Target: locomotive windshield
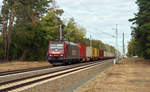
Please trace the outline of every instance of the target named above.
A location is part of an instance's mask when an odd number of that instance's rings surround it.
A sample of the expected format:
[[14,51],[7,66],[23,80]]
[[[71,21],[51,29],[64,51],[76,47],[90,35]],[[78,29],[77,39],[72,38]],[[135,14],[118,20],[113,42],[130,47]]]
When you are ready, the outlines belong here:
[[62,44],[50,44],[50,49],[63,49],[64,45]]

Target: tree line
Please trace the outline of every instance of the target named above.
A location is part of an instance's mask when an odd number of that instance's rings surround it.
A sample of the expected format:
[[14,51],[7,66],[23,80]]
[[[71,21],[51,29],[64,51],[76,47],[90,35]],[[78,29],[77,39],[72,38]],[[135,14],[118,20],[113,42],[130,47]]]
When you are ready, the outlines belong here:
[[[81,43],[87,46],[90,46],[90,39],[86,38],[86,29],[77,24],[73,18],[69,19],[69,21],[62,20],[61,17],[64,12],[63,9],[59,9],[54,1],[50,0],[3,0],[3,3],[1,11],[0,20],[0,24],[2,25],[2,29],[0,33],[0,61],[9,61],[16,60],[25,61],[23,60],[30,61],[36,61],[45,60],[47,59],[48,43],[50,41],[55,40],[59,40],[59,31],[60,25],[62,25],[63,35],[63,39],[67,41],[71,41],[77,43]],[[96,40],[92,40],[94,48],[95,47],[100,48],[111,52],[115,52],[116,50],[114,47],[107,44],[102,43],[102,41]]]
[[132,38],[130,42],[129,41],[128,50],[128,55],[130,56],[134,56],[136,55],[140,57],[144,57],[146,59],[150,59],[150,1],[148,0],[137,0],[136,3],[138,6],[138,11],[135,15],[135,18],[130,19],[129,21],[133,23],[134,26],[132,28]]

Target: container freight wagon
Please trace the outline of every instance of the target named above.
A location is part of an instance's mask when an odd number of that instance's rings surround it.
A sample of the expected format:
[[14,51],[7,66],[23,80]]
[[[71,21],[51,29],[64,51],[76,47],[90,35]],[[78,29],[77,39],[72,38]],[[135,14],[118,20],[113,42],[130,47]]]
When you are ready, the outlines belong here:
[[97,48],[93,48],[92,46],[92,60],[97,60],[99,56],[99,52]]
[[107,51],[104,51],[104,59],[108,59],[109,57],[109,55]]
[[92,47],[91,46],[92,51],[91,60],[94,60],[95,58],[95,49]]
[[86,60],[86,46],[85,46],[82,44],[78,44],[80,55],[80,60],[81,62],[85,62]]
[[95,59],[98,60],[99,60],[99,49],[95,48],[96,53],[95,56],[96,56]]
[[80,52],[79,53],[79,48],[77,44],[71,42],[63,41],[52,41],[50,42],[49,43],[49,47],[48,56],[48,60],[51,64],[55,65],[62,64],[70,64],[74,62],[79,62],[80,58],[79,54]]
[[115,58],[115,54],[111,52],[104,51],[104,58],[106,59],[110,59]]
[[91,61],[92,57],[92,47],[86,47],[86,61]]
[[116,56],[114,52],[111,52],[110,55],[110,59],[115,58],[115,56]]
[[103,50],[99,50],[99,59],[104,59],[104,51]]
[[112,55],[113,58],[117,57],[116,56],[115,52],[113,52]]

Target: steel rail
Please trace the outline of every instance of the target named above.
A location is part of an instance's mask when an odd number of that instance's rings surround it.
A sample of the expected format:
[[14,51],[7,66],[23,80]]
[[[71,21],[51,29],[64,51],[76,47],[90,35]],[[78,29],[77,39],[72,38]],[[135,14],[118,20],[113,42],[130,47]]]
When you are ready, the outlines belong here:
[[8,75],[13,74],[21,73],[26,72],[39,70],[44,69],[53,68],[53,66],[44,66],[42,67],[30,68],[26,69],[14,70],[10,71],[0,72],[0,76]]

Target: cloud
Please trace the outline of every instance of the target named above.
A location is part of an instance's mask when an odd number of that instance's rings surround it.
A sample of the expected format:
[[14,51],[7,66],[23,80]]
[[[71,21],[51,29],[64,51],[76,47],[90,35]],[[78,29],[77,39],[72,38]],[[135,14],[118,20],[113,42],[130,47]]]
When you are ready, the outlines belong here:
[[0,10],[1,12],[2,4],[2,0],[0,2]]
[[[66,16],[71,17],[71,16],[74,17],[77,23],[83,26],[87,29],[87,36],[88,38],[91,34],[92,35],[94,39],[98,39],[103,41],[104,42],[112,45],[115,46],[115,43],[109,43],[115,40],[111,37],[105,34],[103,34],[102,35],[101,30],[110,34],[115,35],[115,30],[111,30],[116,27],[115,26],[117,23],[118,25],[119,37],[119,45],[122,46],[122,42],[121,44],[122,38],[122,33],[125,32],[125,37],[126,43],[125,43],[127,46],[129,39],[130,41],[131,35],[130,37],[131,31],[130,26],[131,28],[131,23],[128,22],[128,19],[133,18],[135,13],[137,12],[137,7],[135,3],[135,0],[77,0],[58,0],[57,2],[60,7],[61,8],[65,11],[69,13],[69,15],[65,13]],[[121,51],[121,46],[120,49]]]

